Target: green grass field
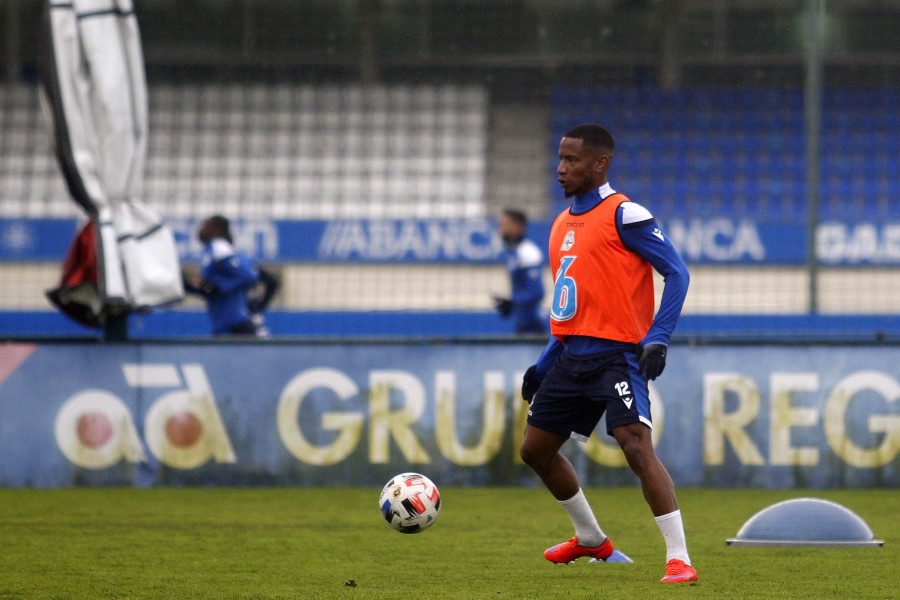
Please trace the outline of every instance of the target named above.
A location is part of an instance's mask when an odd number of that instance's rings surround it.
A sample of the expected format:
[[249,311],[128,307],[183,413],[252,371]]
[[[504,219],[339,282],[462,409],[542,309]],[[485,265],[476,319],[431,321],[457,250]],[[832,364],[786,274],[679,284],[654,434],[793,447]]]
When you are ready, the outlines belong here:
[[[616,599],[621,598],[900,599],[900,492],[892,490],[765,491],[680,489],[679,493],[692,558],[701,579],[696,585],[657,583],[663,573],[664,545],[638,489],[587,489],[601,524],[619,548],[633,557],[634,564],[589,563],[585,558],[572,565],[552,565],[542,558],[543,549],[572,535],[566,516],[544,489],[464,489],[442,488],[442,512],[434,527],[417,535],[402,535],[388,528],[377,508],[378,489],[290,488],[260,489],[130,489],[0,490],[0,598],[69,599],[287,599]],[[822,497],[838,502],[859,514],[886,543],[882,548],[837,549],[733,548],[724,544],[753,513],[777,501],[800,496]]]

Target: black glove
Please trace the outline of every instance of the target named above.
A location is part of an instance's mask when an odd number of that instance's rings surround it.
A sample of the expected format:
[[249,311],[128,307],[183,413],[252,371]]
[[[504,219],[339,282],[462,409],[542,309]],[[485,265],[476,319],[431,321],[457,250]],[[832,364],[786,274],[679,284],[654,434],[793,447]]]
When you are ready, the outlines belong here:
[[258,314],[263,312],[264,308],[263,304],[260,298],[250,298],[247,303],[248,309],[251,314]]
[[542,381],[535,376],[537,367],[533,365],[527,369],[523,377],[522,390],[522,397],[524,401],[529,402],[532,400]]
[[221,294],[221,290],[213,284],[204,281],[199,288],[201,295],[208,297],[217,296]]
[[667,348],[664,344],[651,344],[645,347],[639,345],[636,355],[639,365],[639,371],[646,380],[653,380],[660,376],[665,368]]
[[512,301],[508,299],[497,297],[493,297],[495,309],[500,313],[501,317],[507,317],[511,314],[513,306]]

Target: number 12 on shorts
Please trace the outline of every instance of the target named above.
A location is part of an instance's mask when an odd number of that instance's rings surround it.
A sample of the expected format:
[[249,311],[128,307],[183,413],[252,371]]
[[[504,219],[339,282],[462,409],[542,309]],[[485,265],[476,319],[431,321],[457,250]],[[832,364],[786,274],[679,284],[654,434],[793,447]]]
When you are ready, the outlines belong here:
[[620,381],[614,386],[621,399],[628,409],[630,410],[634,399],[631,392],[629,382],[627,381]]

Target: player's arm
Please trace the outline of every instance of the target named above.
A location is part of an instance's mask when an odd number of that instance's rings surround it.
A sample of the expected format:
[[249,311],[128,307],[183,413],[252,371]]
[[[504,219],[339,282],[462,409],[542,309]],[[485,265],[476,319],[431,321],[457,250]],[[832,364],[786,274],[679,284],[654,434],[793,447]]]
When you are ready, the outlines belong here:
[[536,363],[528,368],[523,378],[522,392],[522,396],[525,401],[530,401],[539,387],[542,381],[549,371],[564,348],[563,344],[556,336],[551,336],[547,345]]
[[543,255],[540,250],[535,244],[526,241],[518,246],[516,250],[517,267],[510,271],[511,285],[511,294],[510,298],[493,297],[495,308],[503,317],[508,317],[516,306],[539,304],[545,294],[542,279]]
[[206,295],[202,287],[202,280],[197,272],[192,274],[182,269],[182,281],[185,292],[200,295]]
[[262,283],[263,290],[258,296],[248,301],[248,307],[251,313],[260,313],[266,310],[278,289],[280,282],[274,274],[260,266],[258,268],[259,282]]
[[659,309],[649,330],[640,344],[637,354],[641,373],[647,380],[653,380],[661,374],[665,366],[668,342],[680,315],[688,289],[690,276],[686,266],[675,248],[647,210],[639,205],[628,201],[620,206],[617,223],[619,227],[620,236],[625,246],[649,262],[663,277],[665,282]]
[[215,289],[217,294],[226,295],[252,287],[258,280],[258,276],[255,271],[242,263],[239,258],[235,257],[215,263],[204,273],[203,278],[204,284],[212,285]]
[[662,275],[665,283],[659,309],[649,330],[641,344],[646,347],[651,344],[662,344],[667,345],[681,313],[688,289],[690,277],[687,267],[677,251],[650,213],[644,208],[634,202],[628,202],[621,205],[619,211],[619,230],[621,239],[626,247],[646,260]]
[[212,261],[202,269],[201,274],[204,283],[214,286],[219,294],[227,295],[243,289],[247,289],[256,284],[259,279],[258,272],[250,262],[234,251],[233,247],[226,240],[213,240],[211,249]]
[[514,305],[519,304],[532,304],[538,302],[542,299],[544,294],[543,285],[541,279],[541,269],[540,265],[520,268],[517,277],[521,283],[513,289],[511,300]]

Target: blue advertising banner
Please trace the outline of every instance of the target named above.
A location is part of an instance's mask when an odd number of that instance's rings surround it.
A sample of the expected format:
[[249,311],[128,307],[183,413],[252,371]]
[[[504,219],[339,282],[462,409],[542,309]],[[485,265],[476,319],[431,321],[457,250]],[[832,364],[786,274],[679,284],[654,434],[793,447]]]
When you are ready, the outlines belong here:
[[[279,262],[498,262],[501,246],[494,220],[486,219],[340,220],[329,221],[235,220],[233,226],[237,246],[257,259]],[[686,261],[695,264],[806,264],[806,226],[802,223],[775,222],[719,216],[687,218],[658,216],[658,220]],[[900,223],[843,222],[829,221],[820,224],[817,230],[817,252],[820,263],[828,265],[900,265]],[[77,219],[0,219],[0,261],[33,261],[62,260],[75,232]],[[195,237],[198,219],[168,219],[167,224],[173,229],[181,258],[188,261],[198,260],[202,249]],[[530,223],[528,234],[542,249],[547,246],[550,221]]]
[[688,263],[755,264],[804,264],[807,257],[806,243],[807,227],[802,224],[775,222],[764,222],[726,217],[684,219],[680,218],[658,219],[659,223],[683,258]]
[[[537,485],[537,478],[516,457],[527,406],[518,395],[522,372],[542,350],[540,344],[400,344],[290,344],[262,343],[0,344],[0,485],[46,487],[82,485],[380,485],[395,473],[413,469],[449,485]],[[702,347],[674,346],[664,375],[651,385],[655,439],[660,457],[680,486],[771,487],[894,487],[900,484],[900,393],[895,350],[886,346]],[[586,485],[633,485],[636,481],[602,424],[586,444],[571,441],[564,448]]]
[[[288,262],[370,262],[374,263],[397,262],[494,262],[500,259],[501,242],[496,233],[496,223],[489,219],[412,219],[404,220],[269,221],[265,220],[243,220],[232,223],[236,245],[259,259]],[[195,237],[197,221],[172,221],[181,256],[187,260],[198,259],[202,250]],[[541,235],[541,228],[538,224],[532,234]],[[546,246],[546,233],[542,243]]]
[[74,237],[80,221],[75,219],[0,219],[0,261],[62,261]]

